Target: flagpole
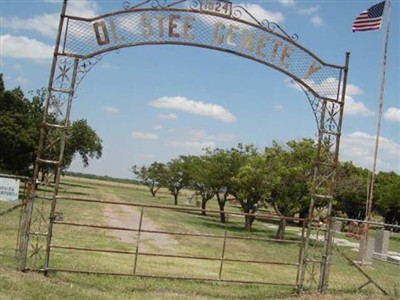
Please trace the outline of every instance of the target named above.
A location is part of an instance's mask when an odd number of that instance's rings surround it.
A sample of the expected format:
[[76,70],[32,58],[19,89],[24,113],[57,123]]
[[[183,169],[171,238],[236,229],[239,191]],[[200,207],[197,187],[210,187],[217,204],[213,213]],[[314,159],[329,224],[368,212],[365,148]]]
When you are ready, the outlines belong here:
[[381,82],[379,104],[378,115],[378,119],[376,133],[375,146],[373,160],[373,166],[371,176],[370,183],[367,195],[367,205],[366,220],[365,241],[365,245],[363,259],[363,266],[364,264],[366,255],[368,247],[368,241],[369,223],[367,223],[371,221],[371,216],[373,200],[373,196],[375,181],[375,177],[377,161],[381,124],[383,105],[384,91],[385,87],[386,69],[387,55],[389,35],[390,24],[391,6],[391,0],[386,0],[387,8],[387,15],[386,30],[384,46],[384,52],[382,65],[382,69]]

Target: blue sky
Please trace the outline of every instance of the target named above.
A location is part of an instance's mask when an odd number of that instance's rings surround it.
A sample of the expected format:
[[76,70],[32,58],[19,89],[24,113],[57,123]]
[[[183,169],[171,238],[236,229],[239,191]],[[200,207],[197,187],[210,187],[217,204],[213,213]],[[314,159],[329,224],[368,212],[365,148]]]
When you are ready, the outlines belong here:
[[[85,118],[103,141],[103,157],[99,160],[91,160],[89,168],[83,168],[79,158],[74,161],[69,170],[108,176],[131,178],[130,166],[148,164],[154,161],[166,162],[182,154],[201,154],[204,147],[229,148],[240,143],[252,143],[262,149],[274,140],[284,143],[291,139],[316,138],[317,128],[312,111],[305,94],[292,86],[286,76],[267,66],[227,53],[192,47],[163,45],[126,48],[108,54],[87,75],[78,89],[72,111],[72,120]],[[243,5],[258,18],[276,22],[290,34],[299,34],[298,43],[329,64],[344,65],[346,50],[351,53],[340,156],[341,161],[353,161],[356,165],[371,169],[375,139],[384,47],[385,21],[381,30],[353,33],[351,29],[354,17],[378,1],[313,1],[279,0],[273,1],[232,1],[238,5]],[[47,86],[62,0],[35,1],[1,0],[0,17],[0,67],[8,90],[20,86],[25,93]],[[392,8],[384,102],[377,170],[400,172],[400,0],[392,0]],[[110,1],[68,0],[68,14],[90,17],[121,10],[123,1]]]

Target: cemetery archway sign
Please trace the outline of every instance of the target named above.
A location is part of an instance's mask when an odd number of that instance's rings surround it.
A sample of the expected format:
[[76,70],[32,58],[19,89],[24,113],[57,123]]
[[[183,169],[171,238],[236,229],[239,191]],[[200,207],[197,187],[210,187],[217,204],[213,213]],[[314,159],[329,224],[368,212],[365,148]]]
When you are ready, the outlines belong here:
[[[39,255],[44,252],[42,270],[46,271],[49,264],[50,248],[65,142],[75,90],[85,76],[106,53],[127,47],[146,45],[180,45],[200,47],[225,52],[258,62],[287,75],[304,91],[310,103],[318,128],[318,150],[315,159],[314,179],[310,207],[310,220],[317,218],[319,213],[324,210],[331,214],[332,197],[335,186],[347,77],[349,58],[349,53],[346,53],[344,66],[328,64],[297,43],[297,35],[289,35],[277,24],[264,20],[258,20],[244,7],[225,0],[146,0],[134,6],[128,1],[124,2],[122,10],[91,18],[85,18],[67,15],[67,0],[64,0],[61,14],[49,81],[35,167],[32,182],[37,180],[40,168],[52,166],[57,169],[54,188],[50,203],[46,209],[41,209],[40,222],[34,222],[32,215],[35,205],[35,186],[27,193],[19,239],[19,270],[25,270],[27,261],[30,257]],[[313,221],[308,222],[303,267],[299,273],[301,277],[301,288],[315,285],[321,293],[326,289],[330,258],[330,243],[329,230],[324,231],[325,239],[324,248],[317,247],[317,243],[310,239]],[[59,158],[56,160],[50,155],[51,149],[59,149]],[[40,228],[32,229],[39,223],[46,226],[45,234]],[[32,239],[36,239],[35,245],[31,250]]]

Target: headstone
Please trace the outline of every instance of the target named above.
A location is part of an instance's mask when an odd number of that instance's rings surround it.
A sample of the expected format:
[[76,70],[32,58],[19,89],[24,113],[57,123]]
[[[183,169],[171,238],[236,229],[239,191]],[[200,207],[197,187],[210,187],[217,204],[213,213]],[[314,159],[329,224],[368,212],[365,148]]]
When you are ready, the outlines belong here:
[[373,253],[374,248],[375,244],[375,240],[372,238],[368,238],[367,247],[365,247],[366,243],[366,241],[365,237],[362,237],[359,244],[359,250],[358,261],[355,262],[362,265],[372,265]]
[[201,208],[202,204],[202,201],[201,200],[196,198],[196,206],[199,208]]
[[342,221],[337,221],[337,220],[333,222],[332,226],[332,230],[335,232],[341,232],[342,228]]
[[194,197],[193,195],[188,195],[186,198],[185,204],[187,205],[191,205]]
[[376,231],[375,241],[374,250],[374,256],[381,259],[386,260],[388,252],[389,244],[390,232],[385,230],[384,228],[383,228]]

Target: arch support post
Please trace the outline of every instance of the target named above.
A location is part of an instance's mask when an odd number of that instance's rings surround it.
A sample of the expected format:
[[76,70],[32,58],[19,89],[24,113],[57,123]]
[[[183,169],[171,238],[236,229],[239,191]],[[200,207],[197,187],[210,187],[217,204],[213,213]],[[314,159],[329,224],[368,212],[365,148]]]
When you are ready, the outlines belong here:
[[333,242],[333,238],[331,229],[332,225],[332,208],[336,186],[337,176],[337,170],[339,166],[339,150],[344,109],[345,97],[350,53],[346,53],[346,57],[345,66],[343,70],[343,81],[339,83],[338,95],[339,101],[330,101],[324,100],[319,102],[319,112],[314,111],[318,121],[318,140],[317,155],[315,161],[314,175],[307,229],[304,262],[304,266],[301,275],[301,283],[300,290],[317,288],[318,292],[322,293],[326,291],[328,287],[330,265]]
[[[78,68],[78,59],[75,59],[75,63],[71,63],[71,58],[63,57],[59,54],[64,23],[68,0],[64,0],[60,16],[59,24],[49,79],[45,103],[43,109],[42,120],[33,174],[25,196],[21,227],[18,238],[18,248],[17,252],[18,270],[23,271],[31,269],[42,270],[47,261],[43,265],[43,255],[47,258],[47,253],[49,248],[52,228],[55,203],[57,196],[59,182],[67,133],[69,126],[69,119],[75,87],[75,80]],[[47,196],[47,186],[54,186],[52,199]],[[53,184],[51,182],[50,173],[54,173]],[[43,184],[45,188],[41,188]]]

